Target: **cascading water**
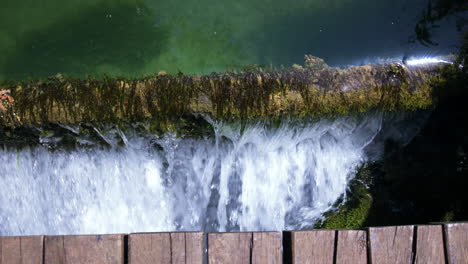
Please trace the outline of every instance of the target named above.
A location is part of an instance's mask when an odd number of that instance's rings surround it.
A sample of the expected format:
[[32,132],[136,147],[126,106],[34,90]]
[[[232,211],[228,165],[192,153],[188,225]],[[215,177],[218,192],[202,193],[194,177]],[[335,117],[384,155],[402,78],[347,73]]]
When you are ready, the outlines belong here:
[[[106,142],[114,146],[110,148],[87,148],[81,147],[71,150],[58,149],[50,150],[46,146],[60,139],[47,136],[41,138],[42,146],[0,151],[0,184],[2,188],[0,195],[0,235],[107,233],[167,231],[184,230],[229,231],[303,229],[312,226],[344,193],[356,167],[368,158],[365,149],[381,132],[384,114],[373,113],[357,117],[348,117],[304,123],[283,122],[279,127],[271,128],[263,124],[252,124],[244,127],[213,122],[214,136],[202,138],[178,137],[169,133],[162,136],[125,132],[113,129],[102,134],[95,130]],[[88,139],[80,138],[81,145],[89,143]],[[113,142],[118,137],[122,147]]]

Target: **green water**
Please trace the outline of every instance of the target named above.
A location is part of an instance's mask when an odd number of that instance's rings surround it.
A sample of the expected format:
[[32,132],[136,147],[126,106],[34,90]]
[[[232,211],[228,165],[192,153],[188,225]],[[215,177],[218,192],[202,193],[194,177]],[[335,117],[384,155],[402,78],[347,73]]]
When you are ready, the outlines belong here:
[[[242,0],[232,1],[210,0],[111,0],[71,0],[67,1],[49,0],[3,0],[0,12],[0,79],[19,79],[48,76],[61,73],[82,77],[88,75],[109,75],[140,76],[164,70],[170,73],[207,73],[240,68],[246,65],[259,64],[268,64],[289,66],[294,63],[302,63],[304,54],[313,54],[323,58],[332,65],[341,65],[365,63],[379,57],[402,56],[406,52],[421,53],[435,51],[408,42],[414,30],[414,26],[426,5],[426,0],[299,0],[291,1],[269,0]],[[452,45],[450,41],[437,47],[437,52],[445,52]]]

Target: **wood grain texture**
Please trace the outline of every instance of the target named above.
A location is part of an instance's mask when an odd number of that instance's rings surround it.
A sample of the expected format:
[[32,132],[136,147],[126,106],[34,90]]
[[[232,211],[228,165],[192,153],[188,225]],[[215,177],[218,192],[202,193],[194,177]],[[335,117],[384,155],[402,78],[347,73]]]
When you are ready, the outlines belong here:
[[80,235],[76,236],[47,236],[45,239],[45,263],[60,264],[123,264],[124,260],[124,235]]
[[177,233],[158,233],[136,234],[131,234],[129,237],[129,264],[163,263],[164,264],[185,264],[183,263],[192,264],[199,264],[203,263],[203,233],[199,232],[179,232]]
[[338,238],[337,249],[336,256],[337,254],[336,264],[367,264],[367,232],[362,230],[339,230],[338,233]]
[[429,263],[434,264],[444,264],[445,262],[444,244],[443,237],[443,229],[442,225],[422,225],[417,227],[417,237],[415,259],[414,263],[419,264],[425,264]]
[[452,224],[446,224],[445,227],[446,244],[447,252],[447,257],[449,264],[468,264],[468,223],[454,223]]
[[389,227],[369,228],[369,240],[370,260],[372,264],[412,264],[413,232],[414,226],[401,226],[399,227]]
[[181,263],[181,264],[185,263],[186,258],[185,241],[185,234],[183,233],[171,233],[170,235],[171,241],[171,245],[170,249],[171,255],[171,263]]
[[208,233],[208,256],[209,264],[214,264],[218,263],[223,264],[249,264],[250,262],[252,242],[252,233]]
[[252,264],[281,264],[283,260],[282,259],[282,234],[279,232],[254,232],[253,237]]
[[9,263],[14,264],[21,264],[20,247],[20,238],[18,237],[1,237],[2,254],[0,263],[3,264]]
[[0,237],[0,264],[42,264],[43,248],[43,236],[26,236],[22,237]]
[[185,247],[186,261],[185,263],[190,264],[199,264],[203,263],[204,257],[203,251],[204,249],[204,236],[202,232],[187,232],[189,233],[185,233],[185,239],[186,243]]
[[335,238],[336,231],[332,230],[315,230],[311,231],[296,231],[291,233],[292,249],[292,255],[293,263],[301,264],[305,263],[316,264],[324,264],[333,263]]
[[64,264],[65,262],[65,256],[64,237],[62,236],[47,236],[44,238],[45,248],[45,258],[44,256],[45,263]]
[[129,264],[157,263],[166,264],[171,264],[171,240],[170,233],[156,233],[154,234],[131,234],[129,237]]
[[193,232],[187,233],[171,233],[171,248],[172,264],[203,264],[203,233],[199,232]]

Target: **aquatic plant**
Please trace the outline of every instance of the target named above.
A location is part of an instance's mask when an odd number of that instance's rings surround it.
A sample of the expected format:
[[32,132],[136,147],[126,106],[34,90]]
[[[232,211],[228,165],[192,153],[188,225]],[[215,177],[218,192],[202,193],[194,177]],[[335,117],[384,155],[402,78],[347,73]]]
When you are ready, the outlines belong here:
[[341,199],[336,202],[335,208],[323,214],[324,219],[323,219],[315,224],[315,228],[332,229],[355,229],[364,227],[367,222],[374,200],[374,198],[369,190],[374,187],[372,169],[371,170],[372,165],[364,164],[357,167],[356,175],[348,184],[348,188],[346,194],[346,199]]
[[[1,83],[0,88],[10,90],[15,100],[15,111],[24,124],[41,124],[49,122],[74,123],[85,121],[110,121],[121,120],[134,121],[149,118],[164,123],[172,122],[182,116],[197,113],[208,114],[218,119],[272,119],[290,115],[302,117],[333,116],[349,113],[357,113],[377,109],[388,111],[421,109],[433,105],[431,80],[437,77],[443,66],[406,67],[399,64],[382,64],[359,66],[342,69],[329,67],[321,60],[311,56],[306,56],[306,65],[283,70],[254,68],[239,72],[214,73],[207,75],[175,75],[159,74],[138,79],[116,78],[107,77],[79,79],[59,74],[45,79]],[[12,125],[3,117],[0,123],[7,125]]]

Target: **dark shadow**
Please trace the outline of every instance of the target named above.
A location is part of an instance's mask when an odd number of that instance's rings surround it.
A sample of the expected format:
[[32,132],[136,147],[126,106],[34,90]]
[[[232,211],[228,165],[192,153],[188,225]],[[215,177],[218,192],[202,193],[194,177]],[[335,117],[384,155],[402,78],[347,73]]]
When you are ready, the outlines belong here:
[[139,74],[143,66],[151,60],[160,55],[166,47],[168,33],[167,29],[155,26],[155,14],[149,9],[141,5],[132,5],[124,3],[106,3],[97,5],[92,8],[77,12],[76,15],[68,17],[51,25],[47,29],[31,33],[22,38],[17,40],[17,48],[13,54],[3,54],[9,56],[2,70],[7,79],[20,79],[32,77],[42,77],[62,73],[82,77],[87,74],[94,75],[103,66],[106,73],[113,74],[112,71],[123,72],[130,75]]
[[285,264],[289,264],[293,263],[292,254],[292,236],[291,232],[287,231],[283,231],[282,233],[283,239],[282,238],[283,256],[283,263]]
[[397,151],[388,149],[388,153],[393,152],[382,164],[374,165],[374,176],[378,178],[378,182],[370,191],[373,198],[373,204],[365,225],[370,226],[414,224],[420,224],[432,222],[462,220],[468,220],[468,197],[465,192],[468,185],[468,136],[468,122],[466,108],[464,116],[458,109],[440,106],[436,109],[423,131],[405,148],[396,147]]
[[438,103],[422,130],[407,146],[403,147],[393,142],[387,142],[385,149],[385,157],[381,162],[373,164],[370,168],[376,184],[369,190],[374,200],[365,225],[370,226],[416,224],[445,221],[468,221],[468,103],[468,75],[466,69],[466,61],[468,53],[468,34],[466,34],[464,48],[460,55],[460,60],[465,62],[464,68],[460,69],[457,65],[448,67],[444,74],[447,81],[436,87]]

